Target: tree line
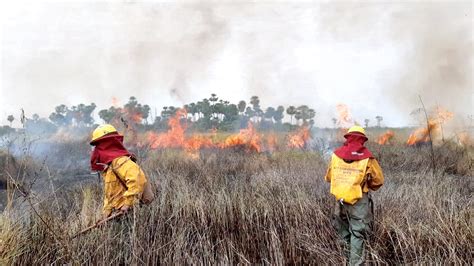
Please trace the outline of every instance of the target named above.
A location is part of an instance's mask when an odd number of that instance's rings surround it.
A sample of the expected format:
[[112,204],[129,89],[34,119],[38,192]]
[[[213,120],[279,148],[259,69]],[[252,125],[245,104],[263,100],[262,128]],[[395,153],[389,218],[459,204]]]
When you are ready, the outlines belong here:
[[[31,118],[21,118],[24,128],[33,132],[52,133],[62,126],[71,126],[83,128],[90,128],[101,122],[116,124],[123,124],[128,127],[130,126],[143,129],[164,130],[168,128],[168,120],[174,116],[179,109],[184,108],[187,114],[188,125],[192,130],[205,131],[213,129],[224,131],[230,131],[247,127],[248,123],[252,122],[260,129],[290,130],[300,126],[313,127],[315,123],[316,111],[306,105],[284,107],[283,105],[262,107],[259,96],[252,96],[248,101],[242,100],[237,103],[232,103],[219,97],[214,93],[208,98],[186,104],[182,107],[164,106],[159,114],[152,115],[150,105],[139,103],[136,97],[131,96],[123,106],[113,106],[98,111],[98,116],[103,121],[95,121],[94,114],[97,108],[96,103],[80,104],[73,106],[62,104],[55,107],[53,112],[46,118],[42,118],[37,114],[33,114]],[[9,126],[0,127],[0,135],[13,131],[12,124],[17,119],[12,115],[8,115]],[[381,127],[382,116],[376,116],[377,127]],[[332,118],[334,128],[338,127],[338,118]],[[370,119],[364,119],[364,126],[369,127]]]
[[[164,106],[159,114],[152,116],[150,105],[139,103],[136,97],[131,96],[123,106],[111,106],[106,109],[99,110],[97,114],[102,121],[95,121],[94,114],[98,106],[94,103],[69,106],[63,104],[56,106],[51,114],[46,118],[41,117],[37,114],[22,119],[22,123],[25,129],[36,132],[49,133],[55,132],[59,127],[68,126],[88,128],[102,122],[116,124],[122,124],[139,128],[161,130],[167,130],[169,119],[174,116],[179,109],[184,108],[187,114],[188,125],[191,129],[203,131],[214,129],[228,131],[246,127],[250,121],[261,129],[288,129],[299,126],[313,127],[316,114],[315,110],[306,105],[294,106],[274,106],[262,107],[259,96],[252,96],[247,103],[244,99],[235,104],[220,98],[214,93],[209,98],[205,98],[199,101],[186,104],[182,107],[170,106]],[[7,119],[11,125],[2,127],[11,129],[12,123],[16,120],[13,115],[9,115]],[[287,122],[283,122],[286,114],[289,118]]]

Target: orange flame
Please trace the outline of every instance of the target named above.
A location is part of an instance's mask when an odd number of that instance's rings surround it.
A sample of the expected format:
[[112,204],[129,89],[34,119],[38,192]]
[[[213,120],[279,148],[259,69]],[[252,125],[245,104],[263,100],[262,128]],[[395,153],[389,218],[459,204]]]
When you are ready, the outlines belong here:
[[246,148],[251,151],[262,152],[262,147],[261,136],[256,131],[252,123],[250,121],[246,129],[239,130],[241,131],[238,134],[232,135],[226,138],[226,139],[222,145],[220,145],[221,148],[225,148],[242,146]]
[[427,121],[429,126],[416,129],[409,137],[407,141],[407,145],[414,145],[420,143],[425,143],[431,141],[430,136],[430,131],[433,139],[436,134],[439,128],[445,123],[453,118],[454,114],[445,109],[441,107],[437,107],[435,110],[435,116]]
[[453,113],[443,108],[438,106],[435,111],[436,114],[436,118],[438,123],[443,124],[452,119],[454,115]]
[[[278,139],[275,133],[262,134],[257,131],[253,123],[249,123],[247,129],[241,129],[238,133],[230,135],[223,140],[219,141],[217,137],[217,130],[213,129],[209,134],[198,134],[186,135],[186,129],[187,125],[181,121],[187,116],[185,109],[179,109],[175,116],[171,117],[168,122],[169,130],[163,133],[147,132],[146,139],[151,149],[164,149],[169,148],[185,150],[192,158],[199,158],[199,150],[205,148],[215,148],[220,149],[241,147],[245,150],[259,153],[265,150],[271,152],[277,150],[278,146]],[[288,138],[288,147],[295,148],[304,148],[310,137],[310,131],[308,127],[303,127],[291,134]]]
[[308,141],[310,137],[310,132],[309,128],[305,127],[302,127],[296,131],[288,136],[288,140],[287,145],[290,148],[297,148],[301,149],[305,148]]
[[184,147],[185,139],[184,132],[185,134],[185,126],[182,126],[180,122],[181,118],[186,115],[186,111],[183,109],[179,109],[174,117],[170,118],[168,122],[170,129],[165,133],[157,134],[151,131],[148,136],[148,140],[152,149],[163,148],[180,148]]
[[457,138],[459,145],[466,147],[469,146],[473,145],[473,142],[474,144],[472,137],[467,133],[469,132],[461,132],[457,134]]
[[125,109],[126,118],[127,117],[128,117],[130,121],[136,124],[140,124],[142,122],[143,118],[141,113],[130,111],[132,110]]
[[389,143],[390,141],[394,136],[394,132],[389,130],[388,131],[378,137],[377,143],[380,145],[385,145]]
[[212,135],[215,135],[215,132],[210,136],[194,134],[189,137],[185,136],[186,126],[181,124],[181,119],[186,117],[186,111],[180,108],[174,117],[170,118],[168,124],[170,128],[166,133],[157,134],[153,132],[150,132],[147,137],[152,149],[165,148],[180,148],[185,150],[190,153],[195,153],[203,148],[227,148],[239,146],[243,146],[248,150],[259,152],[262,152],[261,136],[256,131],[253,125],[250,122],[247,129],[243,129],[237,134],[232,135],[226,138],[224,142],[220,144],[216,144],[211,140]]
[[345,104],[337,104],[336,107],[338,115],[338,122],[339,126],[346,127],[352,126],[353,122],[352,116],[349,110],[349,107]]
[[428,127],[420,128],[419,128],[412,133],[409,137],[407,141],[408,146],[409,145],[414,145],[420,143],[425,143],[430,141],[430,132],[433,134],[434,129],[438,126],[437,125],[434,120],[430,120],[428,123]]

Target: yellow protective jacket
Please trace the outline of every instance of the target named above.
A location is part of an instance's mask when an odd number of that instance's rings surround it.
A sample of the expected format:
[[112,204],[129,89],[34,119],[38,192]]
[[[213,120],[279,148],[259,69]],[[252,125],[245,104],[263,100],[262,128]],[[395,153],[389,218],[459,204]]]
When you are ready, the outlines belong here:
[[103,211],[105,215],[109,215],[115,210],[117,210],[124,206],[132,206],[139,202],[143,193],[147,179],[141,168],[127,156],[122,156],[113,160],[107,169],[103,172],[104,182],[104,202]]
[[374,191],[380,188],[384,182],[384,178],[382,170],[376,159],[369,158],[358,161],[354,161],[349,163],[338,157],[337,155],[333,154],[325,178],[326,181],[331,183],[331,193],[335,196],[337,200],[342,200],[346,203],[350,204],[354,204],[362,197],[363,193],[367,193],[370,189]]

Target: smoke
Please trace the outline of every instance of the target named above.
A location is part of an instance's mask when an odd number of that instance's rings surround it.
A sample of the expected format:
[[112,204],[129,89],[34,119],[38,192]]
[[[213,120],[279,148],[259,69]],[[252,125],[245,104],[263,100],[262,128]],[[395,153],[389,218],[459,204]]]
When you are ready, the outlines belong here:
[[473,80],[472,69],[473,51],[472,3],[450,3],[446,2],[428,6],[419,4],[414,4],[413,8],[402,13],[398,10],[394,11],[395,20],[393,34],[395,41],[407,43],[407,48],[402,56],[407,63],[400,72],[400,80],[395,84],[395,88],[391,90],[393,97],[401,107],[420,106],[417,95],[420,95],[428,106],[440,104],[459,114],[473,114]]
[[439,104],[464,117],[473,110],[472,71],[472,4],[467,2],[373,3],[338,2],[324,3],[230,3],[194,2],[178,3],[128,2],[5,4],[2,24],[1,121],[5,123],[6,115],[10,113],[17,114],[20,107],[24,107],[29,115],[36,113],[46,117],[56,105],[94,102],[102,109],[112,105],[112,97],[117,97],[122,104],[132,95],[155,108],[171,105],[180,105],[207,97],[212,93],[232,101],[247,100],[253,95],[261,96],[262,105],[295,105],[306,104],[317,110],[317,125],[331,126],[331,118],[336,116],[336,105],[341,102],[348,105],[355,120],[362,121],[369,117],[374,125],[376,114],[384,117],[383,124],[400,126],[411,123],[409,113],[419,106],[418,95],[422,96],[427,105]]

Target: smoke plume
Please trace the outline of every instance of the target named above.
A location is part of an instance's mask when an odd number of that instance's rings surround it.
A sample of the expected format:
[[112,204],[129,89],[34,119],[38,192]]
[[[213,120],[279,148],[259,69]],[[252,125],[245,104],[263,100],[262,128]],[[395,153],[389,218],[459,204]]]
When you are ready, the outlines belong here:
[[57,105],[95,102],[100,110],[112,105],[112,98],[117,97],[123,104],[131,95],[159,110],[164,106],[178,105],[208,97],[212,92],[232,101],[247,100],[253,95],[259,95],[263,105],[293,105],[306,104],[317,110],[317,125],[331,126],[331,118],[336,116],[336,104],[343,103],[348,105],[356,121],[381,115],[387,125],[402,126],[411,123],[409,113],[419,106],[418,95],[429,105],[439,104],[465,118],[473,110],[472,69],[472,4],[468,2],[435,2],[375,3],[338,2],[324,3],[270,3],[202,2],[168,3],[127,1],[123,2],[91,2],[16,4],[12,2],[3,5],[1,64],[0,121],[4,123],[7,115],[11,113],[17,116],[19,108],[24,107],[28,114],[38,113],[47,117]]

